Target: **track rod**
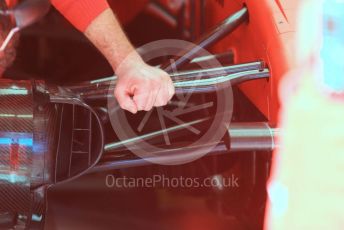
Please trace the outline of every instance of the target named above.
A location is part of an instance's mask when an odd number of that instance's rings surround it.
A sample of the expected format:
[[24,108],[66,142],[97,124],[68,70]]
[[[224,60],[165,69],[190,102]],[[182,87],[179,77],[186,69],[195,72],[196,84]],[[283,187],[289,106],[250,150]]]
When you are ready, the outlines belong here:
[[[229,139],[226,144],[226,140],[220,142],[208,155],[217,155],[226,154],[230,152],[257,151],[271,151],[278,147],[278,143],[276,141],[276,137],[278,137],[280,132],[279,128],[272,128],[265,122],[247,122],[243,123],[232,123],[228,129]],[[161,152],[153,153],[152,156],[145,159],[134,157],[122,159],[120,157],[116,160],[101,162],[90,171],[92,172],[99,172],[118,169],[150,165],[154,162],[165,162],[169,164],[174,161],[179,162],[195,156],[189,156],[193,153],[192,149],[197,147],[187,148],[187,147],[176,149],[167,149]],[[116,143],[111,143],[106,145],[105,150],[108,154],[113,150],[123,145],[123,143],[118,142]]]

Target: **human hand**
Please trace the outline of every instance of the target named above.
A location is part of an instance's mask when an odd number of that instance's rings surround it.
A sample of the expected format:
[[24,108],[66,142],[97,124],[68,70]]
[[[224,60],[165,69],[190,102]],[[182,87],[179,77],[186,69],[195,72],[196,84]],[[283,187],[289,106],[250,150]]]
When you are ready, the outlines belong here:
[[158,68],[150,66],[141,60],[137,61],[126,60],[116,70],[116,72],[118,79],[115,91],[115,95],[121,108],[129,111],[134,114],[139,111],[147,111],[152,110],[153,106],[157,107],[166,105],[173,96],[175,92],[172,80],[166,72]]

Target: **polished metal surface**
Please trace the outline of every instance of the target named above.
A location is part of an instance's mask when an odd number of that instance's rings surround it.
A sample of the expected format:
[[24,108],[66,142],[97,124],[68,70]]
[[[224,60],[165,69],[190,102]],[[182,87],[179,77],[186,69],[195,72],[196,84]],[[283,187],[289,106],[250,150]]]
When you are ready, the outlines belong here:
[[227,75],[223,76],[216,77],[204,79],[198,79],[184,81],[174,82],[174,85],[176,89],[176,92],[184,93],[190,90],[195,93],[201,93],[214,92],[218,90],[226,88],[226,87],[236,85],[248,81],[258,79],[267,78],[271,77],[268,69],[264,69],[263,71],[259,71],[255,70],[240,72]]
[[216,61],[220,62],[221,65],[229,65],[233,63],[234,63],[234,53],[231,51],[225,51],[227,52],[213,54],[205,56],[196,57],[190,61],[189,65],[195,65],[202,66],[202,63],[207,63],[210,61],[216,60]]
[[[246,63],[235,65],[216,68],[182,71],[178,73],[170,74],[176,89],[176,94],[181,94],[186,93],[190,90],[195,93],[201,93],[214,92],[222,88],[242,83],[248,81],[257,79],[270,78],[270,73],[268,69],[264,67],[264,62],[259,62]],[[78,85],[64,87],[60,87],[61,92],[78,94],[80,98],[86,100],[93,100],[106,99],[113,96],[113,91],[116,85],[116,77],[108,77],[110,78],[105,78],[88,82]]]
[[[248,9],[245,7],[243,8],[227,18],[223,21],[211,31],[202,37],[199,41],[195,42],[196,46],[190,49],[184,53],[179,55],[175,60],[174,67],[178,69],[180,68],[194,58],[198,54],[201,49],[205,49],[209,47],[219,41],[227,35],[234,31],[237,28],[244,22],[248,19]],[[170,72],[172,71],[172,67],[169,62],[168,64],[161,66],[165,71]]]
[[231,123],[228,131],[230,138],[230,145],[231,151],[250,151],[254,150],[258,151],[262,150],[263,151],[269,151],[273,150],[279,146],[276,141],[276,137],[278,137],[280,132],[280,128],[271,128],[268,123],[262,122],[256,122],[254,123],[250,122],[245,123]]
[[[243,123],[239,122],[237,123],[232,123],[228,130],[229,138],[218,144],[208,155],[212,155],[225,154],[231,152],[256,151],[271,151],[278,147],[276,139],[279,135],[279,128],[271,128],[267,122],[251,122]],[[105,160],[94,167],[90,172],[98,172],[110,170],[148,165],[155,161],[170,163],[175,161],[177,162],[181,160],[190,158],[194,149],[200,146],[189,148],[188,147],[173,149],[167,149],[161,152],[152,153],[152,156],[145,159],[124,155],[124,157],[110,158],[106,159],[106,154],[104,157]],[[118,142],[106,144],[105,152],[108,154],[119,149],[125,145],[133,146],[133,148],[139,148],[139,141],[146,141],[159,135],[163,140],[163,131],[152,134],[149,134],[137,137],[126,141],[126,143],[120,141]],[[183,127],[175,127],[176,131]],[[131,141],[131,143],[127,142],[127,141]]]
[[171,134],[181,130],[185,128],[186,127],[202,123],[209,120],[209,118],[203,118],[205,119],[201,119],[190,122],[185,123],[185,124],[173,126],[165,129],[166,130],[161,130],[145,134],[144,135],[122,141],[111,143],[106,144],[104,148],[104,152],[106,153],[110,153],[114,151],[118,151],[123,150],[127,147],[129,146],[133,146],[134,147],[138,142],[146,140],[152,140],[153,138],[157,138],[161,139],[162,135],[165,133]]
[[[265,64],[261,61],[257,61],[255,62],[251,62],[238,64],[206,69],[195,69],[179,71],[175,73],[171,73],[170,76],[175,81],[188,80],[192,80],[226,75],[240,72],[251,71],[251,70],[262,71],[265,69]],[[86,91],[90,88],[97,88],[101,86],[105,86],[108,87],[116,82],[117,78],[115,75],[110,77],[103,78],[76,84],[78,85],[72,85],[68,87],[68,88],[78,92]],[[202,57],[193,59],[192,63],[199,63],[215,56],[206,57]]]
[[[136,167],[149,165],[153,164],[154,161],[165,162],[170,164],[174,162],[186,161],[194,157],[193,151],[200,146],[190,148],[186,147],[177,149],[167,149],[161,152],[155,152],[151,154],[155,156],[148,157],[144,159],[140,158],[122,159],[115,160],[102,162],[98,164],[93,168],[88,173],[100,172],[118,169]],[[210,154],[212,155],[216,155],[228,153],[229,151],[227,147],[224,143],[221,143],[215,146]]]

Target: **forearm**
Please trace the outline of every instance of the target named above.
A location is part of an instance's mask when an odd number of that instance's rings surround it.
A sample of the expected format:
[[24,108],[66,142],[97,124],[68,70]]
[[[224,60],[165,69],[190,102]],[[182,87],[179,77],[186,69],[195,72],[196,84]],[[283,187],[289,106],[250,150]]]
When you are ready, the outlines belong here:
[[85,34],[87,37],[107,59],[114,70],[117,72],[119,65],[125,60],[127,66],[136,62],[142,62],[142,58],[138,55],[122,29],[120,23],[119,23],[111,9],[107,9],[92,21],[90,25],[86,28]]
[[174,93],[174,87],[171,79],[167,73],[157,68],[147,65],[133,47],[126,36],[114,14],[107,4],[106,0],[51,0],[55,5],[69,21],[81,31],[84,32],[85,35],[107,59],[118,77],[114,94],[119,104],[122,108],[134,113],[140,110],[149,110],[154,106],[163,106],[171,99]]
[[106,0],[50,0],[56,9],[60,11],[63,16],[75,27],[81,32],[85,32],[86,29],[95,18],[107,9],[110,8]]

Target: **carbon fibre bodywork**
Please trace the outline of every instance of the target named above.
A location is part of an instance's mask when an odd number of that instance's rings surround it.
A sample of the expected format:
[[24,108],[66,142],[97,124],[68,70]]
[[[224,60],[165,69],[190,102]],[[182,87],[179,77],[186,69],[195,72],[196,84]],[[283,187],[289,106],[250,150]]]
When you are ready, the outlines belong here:
[[[44,82],[24,81],[15,81],[2,80],[0,85],[0,214],[0,224],[7,224],[29,226],[43,226],[46,206],[46,192],[49,187],[54,184],[72,180],[80,176],[90,167],[97,163],[101,155],[103,147],[103,140],[101,124],[95,113],[89,108],[71,97],[67,100],[56,102],[52,102],[46,86]],[[74,116],[81,114],[85,117],[75,124]],[[9,218],[11,223],[6,222],[3,218]],[[52,92],[57,87],[50,87]],[[72,136],[65,134],[69,132]]]

